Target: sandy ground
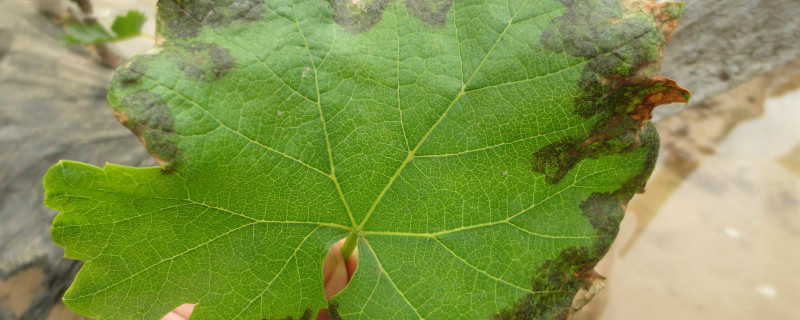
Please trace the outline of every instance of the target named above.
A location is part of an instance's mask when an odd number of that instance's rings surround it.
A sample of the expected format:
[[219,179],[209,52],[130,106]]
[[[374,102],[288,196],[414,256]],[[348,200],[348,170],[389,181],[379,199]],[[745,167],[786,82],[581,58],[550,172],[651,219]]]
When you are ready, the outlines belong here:
[[[800,279],[795,274],[800,261],[800,172],[800,60],[792,65],[753,80],[735,89],[717,96],[703,104],[657,123],[662,136],[662,150],[657,168],[647,187],[647,193],[638,196],[631,202],[618,239],[610,252],[596,269],[609,278],[607,286],[588,306],[572,318],[578,320],[601,319],[625,320],[630,319],[796,319],[795,303],[800,300]],[[42,269],[31,268],[0,282],[0,304],[18,317],[41,290]],[[96,13],[101,22],[110,23],[115,15],[131,8],[153,15],[152,0],[96,0]],[[112,45],[124,58],[153,45],[152,39],[140,38]],[[47,319],[84,319],[58,304]],[[144,30],[154,30],[155,26],[151,18]]]

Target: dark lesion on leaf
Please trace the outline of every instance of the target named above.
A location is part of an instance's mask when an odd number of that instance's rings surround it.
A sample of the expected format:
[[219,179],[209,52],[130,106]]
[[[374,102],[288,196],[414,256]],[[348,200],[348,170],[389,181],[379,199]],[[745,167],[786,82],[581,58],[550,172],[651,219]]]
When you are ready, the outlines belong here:
[[546,260],[534,273],[531,284],[533,292],[516,301],[514,305],[493,316],[494,320],[569,319],[570,315],[588,302],[604,285],[604,277],[594,272],[594,267],[607,252],[615,238],[628,201],[641,189],[654,169],[658,152],[659,142],[655,127],[648,123],[639,136],[639,148],[646,148],[645,159],[641,172],[626,182],[616,191],[605,193],[594,193],[579,206],[596,231],[592,246],[586,247],[573,247],[562,250],[555,259]]
[[235,23],[247,23],[259,20],[266,10],[264,0],[160,0],[158,4],[158,13],[159,33],[168,37],[185,38],[195,37],[198,33],[200,28],[207,25],[213,27],[229,25]]
[[[628,202],[635,194],[643,190],[647,180],[655,168],[659,147],[659,138],[654,125],[648,123],[640,133],[641,147],[646,149],[642,168],[639,173],[627,181],[619,188],[612,192],[594,193],[580,204],[580,208],[591,224],[596,231],[596,234],[602,238],[615,235],[622,219]],[[609,242],[604,242],[599,248],[605,251],[611,243],[612,237],[608,237]]]
[[172,169],[178,164],[181,152],[177,146],[176,141],[178,137],[174,130],[174,119],[167,106],[160,95],[146,90],[139,90],[124,98],[115,111],[115,115],[119,121],[133,132],[142,142],[150,153],[163,165],[168,169]]
[[333,19],[338,25],[351,32],[356,34],[361,33],[370,29],[380,21],[383,15],[384,10],[393,0],[329,0],[333,10]]
[[169,45],[165,46],[156,54],[145,54],[134,57],[128,64],[117,71],[112,86],[123,89],[139,84],[149,69],[149,65],[159,59],[167,60],[177,66],[188,78],[206,82],[215,81],[226,75],[235,67],[236,61],[228,49],[217,44],[194,41],[172,41]]
[[544,175],[545,181],[550,184],[558,184],[576,164],[584,159],[590,158],[595,159],[603,156],[628,153],[643,145],[640,129],[627,127],[629,120],[624,116],[619,116],[613,121],[606,122],[601,126],[597,127],[589,138],[583,139],[567,138],[543,147],[532,154],[531,161],[531,170]]
[[435,27],[443,27],[446,23],[446,17],[453,3],[453,0],[407,0],[406,5],[411,15],[430,26]]
[[[333,18],[336,23],[345,29],[356,34],[364,32],[370,29],[382,19],[383,13],[386,8],[393,0],[329,0],[332,6],[333,12]],[[443,27],[446,23],[446,17],[453,3],[453,0],[406,0],[405,5],[411,15],[431,27]]]
[[578,91],[573,101],[575,113],[584,118],[596,118],[596,124],[587,138],[555,142],[532,154],[532,171],[544,174],[547,182],[553,184],[558,183],[574,165],[584,158],[629,151],[641,144],[640,132],[651,117],[652,111],[656,106],[674,102],[687,103],[691,94],[687,90],[677,85],[673,80],[658,76],[663,51],[676,26],[682,7],[681,3],[655,3],[650,1],[628,0],[590,0],[586,1],[560,0],[567,8],[562,16],[552,19],[540,39],[541,44],[548,50],[567,53],[576,57],[586,58],[587,62],[577,83]]
[[568,248],[560,252],[557,258],[545,261],[536,271],[531,284],[535,292],[528,294],[517,301],[513,306],[503,310],[493,316],[493,320],[533,320],[568,319],[569,312],[573,297],[577,291],[589,285],[585,278],[590,274],[593,267],[599,260],[594,248],[580,247],[582,248]]
[[175,133],[174,119],[166,103],[160,95],[146,89],[148,80],[156,81],[148,74],[155,65],[165,61],[177,67],[190,79],[206,82],[218,80],[228,74],[235,66],[236,61],[227,48],[211,43],[183,40],[175,40],[155,53],[137,55],[125,66],[118,69],[111,85],[112,93],[123,97],[115,107],[115,114],[118,120],[136,135],[159,162],[168,169],[174,169],[179,162],[181,153],[175,142],[180,137]]
[[663,49],[673,32],[683,4],[633,0],[560,0],[566,7],[565,14],[552,20],[540,40],[544,48],[588,59],[578,84],[578,91],[574,101],[575,113],[584,118],[597,119],[593,128],[587,138],[570,138],[555,142],[533,153],[531,170],[543,174],[547,183],[556,184],[582,159],[629,152],[642,148],[646,149],[641,171],[613,192],[593,193],[579,206],[595,230],[593,244],[588,247],[564,249],[555,259],[545,261],[535,272],[532,282],[533,293],[527,295],[505,310],[495,315],[495,319],[568,319],[572,313],[584,305],[603,285],[603,278],[592,269],[608,250],[616,235],[628,201],[643,188],[655,165],[660,140],[654,126],[648,122],[654,107],[667,103],[688,101],[690,93],[671,80],[656,75],[660,67]]
[[182,44],[175,44],[176,50],[170,57],[183,72],[188,77],[202,81],[214,81],[227,74],[235,65],[235,59],[230,53],[228,49],[213,43],[193,42]]
[[116,87],[123,88],[128,88],[139,83],[144,75],[148,68],[147,60],[141,55],[136,57],[135,57],[125,66],[117,70],[112,83],[112,88]]
[[548,183],[555,184],[580,160],[582,140],[577,139],[565,139],[558,142],[550,144],[532,154],[531,163],[531,170],[538,173],[544,174],[545,179]]
[[338,310],[338,303],[334,301],[330,301],[332,302],[329,302],[327,311],[328,317],[331,320],[342,320],[342,318]]

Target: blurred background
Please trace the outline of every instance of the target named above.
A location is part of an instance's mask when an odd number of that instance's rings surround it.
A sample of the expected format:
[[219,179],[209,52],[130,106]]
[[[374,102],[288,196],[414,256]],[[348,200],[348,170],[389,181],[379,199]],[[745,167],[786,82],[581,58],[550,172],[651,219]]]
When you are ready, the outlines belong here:
[[[794,303],[800,301],[800,96],[800,0],[687,0],[684,18],[667,51],[662,73],[693,91],[694,97],[690,106],[659,106],[655,120],[663,141],[658,165],[645,190],[630,203],[618,238],[596,269],[608,278],[606,289],[572,318],[580,320],[601,319],[798,319]],[[49,239],[50,224],[56,213],[42,206],[41,179],[48,167],[63,158],[101,165],[106,162],[135,166],[156,165],[136,138],[115,120],[105,98],[114,67],[155,44],[155,0],[0,0],[0,319],[82,319],[62,305],[60,299],[81,263],[61,258],[64,252]],[[140,11],[148,18],[142,29],[144,35],[122,41],[98,45],[64,44],[65,23],[96,23],[109,29],[116,16],[124,15],[130,10]]]

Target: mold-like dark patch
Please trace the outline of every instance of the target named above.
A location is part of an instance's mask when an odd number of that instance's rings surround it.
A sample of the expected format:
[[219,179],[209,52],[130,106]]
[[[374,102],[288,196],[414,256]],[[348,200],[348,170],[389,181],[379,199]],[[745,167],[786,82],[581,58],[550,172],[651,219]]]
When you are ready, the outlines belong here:
[[175,64],[189,78],[196,80],[208,82],[217,80],[227,74],[235,66],[236,60],[230,53],[228,49],[212,43],[192,42],[173,42],[173,44],[165,48],[159,53],[155,55],[138,55],[126,66],[116,72],[113,82],[112,87],[125,89],[140,83],[149,68],[149,64],[158,58],[163,58]]
[[668,35],[657,23],[653,14],[628,8],[623,10],[619,0],[592,0],[586,1],[560,0],[566,7],[565,13],[561,16],[553,19],[541,37],[541,42],[547,49],[560,52],[565,51],[572,56],[590,58],[587,72],[592,72],[605,79],[631,76],[640,69],[648,67],[655,67],[646,71],[654,74],[657,70],[660,57],[660,50],[666,43]]
[[151,128],[170,132],[174,130],[174,120],[161,96],[152,92],[144,90],[140,90],[128,96],[123,99],[120,108],[130,118],[126,126],[137,125],[144,125]]
[[546,261],[536,270],[532,282],[533,291],[546,292],[529,294],[519,300],[511,307],[494,316],[495,320],[552,319],[566,319],[571,309],[576,292],[582,289],[588,291],[595,279],[599,277],[593,270],[598,261],[607,252],[615,238],[628,201],[641,190],[654,169],[659,147],[659,140],[655,127],[649,123],[634,137],[629,133],[602,143],[617,142],[618,146],[590,147],[585,149],[586,157],[604,153],[609,149],[619,153],[618,148],[625,148],[621,152],[628,152],[637,148],[646,148],[647,152],[641,172],[623,184],[618,190],[607,193],[594,193],[579,206],[595,230],[594,244],[589,247],[563,249],[556,259]]
[[580,161],[587,158],[596,158],[606,155],[620,154],[629,152],[641,145],[638,129],[619,130],[618,122],[610,122],[604,126],[597,128],[591,136],[584,140],[569,138],[548,145],[533,153],[531,161],[531,171],[545,175],[545,181],[551,184],[556,184]]
[[189,78],[200,81],[215,81],[226,75],[235,65],[235,59],[227,49],[218,45],[199,42],[174,41],[172,45],[167,46],[158,53],[138,55],[127,65],[117,70],[111,86],[115,96],[123,96],[116,109],[115,113],[119,121],[131,130],[145,145],[150,153],[163,165],[167,165],[167,169],[172,169],[178,164],[181,154],[175,143],[178,137],[174,130],[174,119],[162,97],[148,90],[136,90],[141,88],[143,80],[148,78],[147,74],[155,63],[167,61],[176,65]]
[[654,125],[648,123],[639,136],[641,148],[646,148],[645,158],[640,173],[624,183],[620,188],[612,192],[602,193],[594,193],[579,205],[581,209],[596,231],[596,235],[600,236],[597,249],[603,252],[607,250],[614,238],[624,215],[625,207],[632,197],[643,189],[655,166],[659,148],[659,138]]
[[167,165],[167,168],[174,168],[177,164],[181,153],[174,141],[179,137],[174,132],[174,119],[162,97],[152,92],[145,90],[140,90],[124,98],[115,113],[119,121],[133,132],[145,145],[148,151],[163,165]]
[[554,184],[558,182],[580,159],[582,141],[577,139],[567,139],[551,144],[539,150],[533,154],[531,162],[531,170],[545,175],[545,180],[549,183]]
[[587,58],[588,62],[578,83],[580,91],[575,99],[576,112],[582,116],[587,118],[604,113],[613,113],[627,110],[629,113],[636,103],[635,99],[623,99],[626,92],[616,92],[619,88],[637,84],[655,76],[660,66],[662,50],[670,38],[682,10],[682,5],[677,3],[647,4],[642,3],[638,7],[628,3],[624,9],[619,0],[591,0],[585,1],[560,0],[567,8],[563,15],[552,20],[540,39],[543,46],[550,50],[558,52],[564,51],[572,56]]
[[342,320],[342,318],[339,312],[338,311],[338,303],[336,302],[329,302],[328,308],[327,311],[329,320]]
[[626,15],[618,0],[596,0],[584,1],[562,0],[567,9],[562,16],[553,19],[541,37],[541,42],[546,49],[559,52],[564,51],[572,56],[587,58],[588,62],[578,83],[580,91],[574,100],[577,114],[587,118],[604,113],[614,113],[622,104],[614,90],[624,78],[634,77],[624,82],[629,82],[655,75],[661,55],[660,50],[666,43],[667,37],[655,22],[654,17],[643,12]]
[[159,32],[168,37],[187,38],[196,36],[201,28],[206,25],[213,27],[228,25],[235,23],[246,23],[259,20],[266,10],[263,0],[163,0],[158,3]]
[[[638,1],[598,0],[560,0],[567,7],[564,16],[553,19],[540,40],[545,48],[558,52],[565,51],[572,56],[586,58],[588,62],[578,83],[579,91],[574,101],[575,112],[580,116],[597,120],[592,132],[584,139],[569,138],[546,146],[533,154],[531,167],[532,171],[544,174],[547,183],[557,184],[574,165],[584,158],[630,152],[639,148],[647,148],[640,172],[614,192],[593,194],[579,206],[596,231],[590,247],[564,249],[555,259],[543,262],[534,273],[532,289],[538,293],[529,294],[517,301],[514,305],[494,316],[497,320],[546,319],[567,319],[572,312],[587,302],[600,286],[602,277],[593,272],[594,266],[607,251],[616,236],[625,206],[632,196],[642,188],[652,172],[657,157],[659,140],[654,126],[647,121],[654,106],[670,102],[686,102],[690,94],[669,79],[657,77],[662,50],[672,33],[680,15],[681,5],[672,3],[661,4]],[[578,292],[584,293],[576,298]]]
[[172,59],[174,59],[178,67],[183,71],[185,75],[191,78],[203,81],[213,81],[227,74],[235,65],[235,59],[230,53],[228,49],[212,43],[191,42],[193,43],[178,45],[176,51],[170,54]]
[[598,255],[589,248],[568,248],[560,252],[556,259],[545,261],[536,271],[532,281],[532,288],[538,293],[531,293],[518,300],[513,307],[508,308],[493,316],[493,320],[499,320],[566,319],[575,293],[580,289],[587,286],[586,282],[582,275],[587,273],[587,265],[593,267],[599,260]]
[[302,316],[298,318],[293,318],[295,317],[288,316],[284,318],[262,318],[262,320],[309,320],[313,317],[313,313],[310,309],[306,309]]
[[610,218],[618,216],[624,213],[623,204],[624,196],[617,192],[610,192],[608,193],[594,193],[586,200],[581,203],[580,207],[584,214],[595,229],[602,228],[605,226]]
[[664,103],[689,101],[689,93],[669,79],[655,76],[660,67],[661,53],[672,33],[680,13],[681,5],[672,3],[652,4],[642,2],[611,0],[590,0],[584,1],[560,0],[567,8],[563,15],[552,20],[540,39],[543,46],[550,50],[588,59],[577,85],[579,89],[574,100],[574,112],[584,118],[596,118],[597,122],[589,136],[584,139],[573,139],[560,141],[545,147],[533,154],[531,167],[532,171],[544,174],[548,183],[554,184],[561,180],[572,167],[584,158],[629,151],[640,144],[639,131],[650,118],[653,108]]
[[407,0],[406,6],[411,14],[412,15],[428,25],[434,27],[443,27],[446,23],[446,17],[453,3],[453,0]]
[[116,87],[125,88],[130,87],[140,82],[144,74],[147,70],[147,63],[149,56],[143,55],[135,56],[128,65],[118,69],[113,80],[112,87]]
[[381,20],[383,12],[387,5],[394,0],[330,0],[333,10],[333,18],[336,23],[345,29],[356,34],[369,30]]

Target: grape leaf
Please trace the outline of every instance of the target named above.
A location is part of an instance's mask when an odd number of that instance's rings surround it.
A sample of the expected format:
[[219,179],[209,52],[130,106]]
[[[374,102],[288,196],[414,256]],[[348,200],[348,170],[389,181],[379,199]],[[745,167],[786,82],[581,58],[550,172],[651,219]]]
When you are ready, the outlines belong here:
[[137,11],[131,10],[124,16],[120,16],[116,17],[111,27],[111,29],[116,35],[118,39],[125,39],[135,37],[141,35],[141,29],[147,19],[143,13]]
[[72,44],[77,43],[91,44],[104,43],[124,40],[141,35],[141,29],[146,21],[146,16],[142,13],[137,11],[131,10],[124,16],[117,16],[114,21],[111,28],[112,32],[107,31],[102,25],[96,23],[92,24],[83,23],[79,24],[71,23],[67,24],[65,34],[62,39],[64,42]]
[[[629,0],[512,0],[508,1],[392,0],[160,0],[157,26],[167,42],[118,69],[108,97],[118,119],[138,136],[163,167],[134,168],[108,164],[101,168],[64,160],[53,166],[45,177],[46,204],[60,212],[53,223],[52,236],[69,258],[87,261],[63,300],[79,314],[102,319],[157,319],[181,303],[199,303],[191,319],[311,319],[324,307],[334,319],[551,319],[568,317],[576,292],[592,292],[593,267],[614,239],[627,201],[642,188],[653,167],[658,147],[658,135],[647,121],[655,105],[686,101],[690,95],[673,81],[656,75],[664,48],[682,11],[682,4]],[[359,268],[347,288],[327,302],[323,294],[322,261],[331,244],[349,235],[358,236]]]

